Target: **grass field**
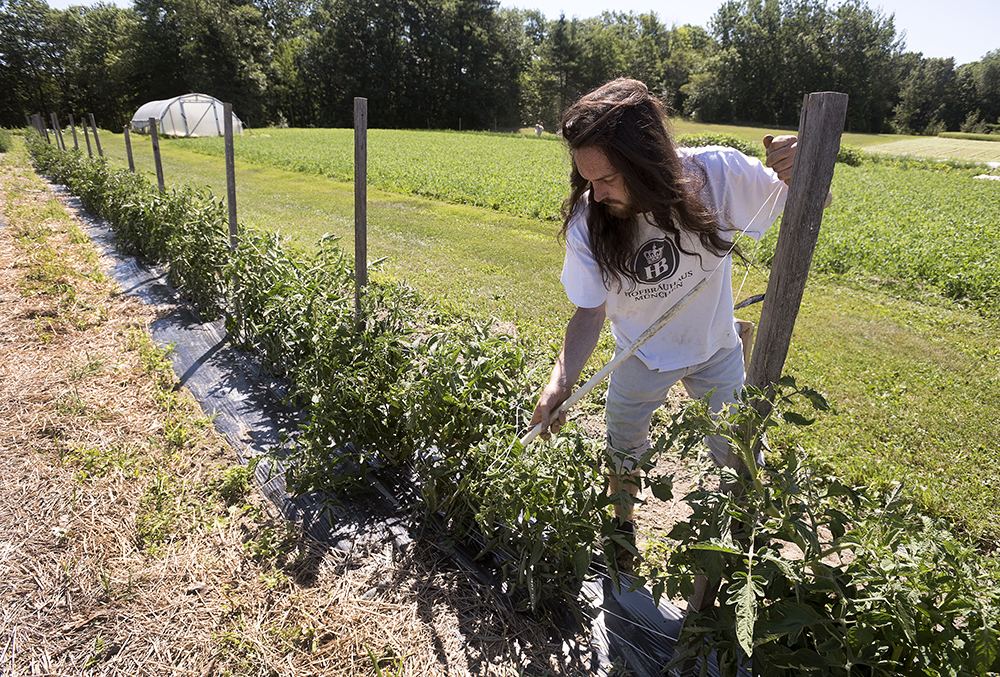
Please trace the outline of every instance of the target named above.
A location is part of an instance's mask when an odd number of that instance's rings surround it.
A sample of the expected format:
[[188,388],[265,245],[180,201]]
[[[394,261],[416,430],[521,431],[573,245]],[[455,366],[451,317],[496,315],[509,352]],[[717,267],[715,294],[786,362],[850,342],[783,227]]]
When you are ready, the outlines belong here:
[[865,149],[870,151],[897,155],[908,155],[939,159],[949,159],[982,162],[1000,162],[1000,143],[995,142],[934,137],[903,137],[898,140]]
[[[1000,209],[1000,185],[972,180],[970,172],[934,172],[874,166],[838,167],[833,186],[838,198],[827,212],[817,266],[803,302],[785,371],[828,394],[835,410],[811,428],[778,441],[802,444],[819,465],[855,481],[880,485],[903,481],[922,505],[953,520],[986,543],[1000,536],[1000,511],[994,498],[1000,486],[1000,423],[994,414],[1000,383],[1000,352],[990,303]],[[411,139],[413,150],[395,155],[422,184],[412,192],[438,192],[435,200],[398,193],[401,175],[384,169],[378,176],[393,178],[395,188],[369,189],[369,258],[389,257],[382,265],[383,274],[409,282],[428,297],[478,315],[495,315],[518,326],[521,336],[557,350],[566,318],[571,311],[558,282],[563,250],[555,238],[556,223],[443,200],[445,178],[465,172],[456,182],[476,189],[509,183],[523,186],[524,174],[556,176],[565,171],[565,157],[558,142],[492,135],[395,132],[383,138]],[[246,223],[283,231],[306,248],[325,231],[343,236],[345,249],[351,250],[353,189],[341,172],[339,180],[292,170],[286,159],[247,162],[249,145],[268,146],[288,134],[304,150],[312,133],[317,148],[344,131],[276,131],[259,141],[242,139],[237,146],[240,213]],[[189,147],[219,142],[172,141],[163,145],[167,182],[193,183],[223,195],[224,179],[221,157],[194,153]],[[766,270],[757,265],[744,282],[742,269],[733,281],[742,298],[766,288]],[[506,148],[489,151],[493,143],[538,151],[546,160],[527,153],[510,166],[485,163],[482,156],[510,157]],[[983,303],[978,310],[953,287],[979,279]],[[101,137],[109,158],[124,163],[122,136]],[[140,170],[151,171],[147,139],[134,139]],[[594,370],[610,358],[610,343],[606,338],[590,365]],[[529,181],[538,204],[558,199]],[[377,132],[370,138],[370,167],[378,168]],[[451,149],[443,153],[428,146],[438,138]],[[742,130],[756,140],[766,130]],[[753,319],[759,305],[740,315]],[[536,169],[548,161],[551,174]],[[876,136],[871,143],[895,143]]]

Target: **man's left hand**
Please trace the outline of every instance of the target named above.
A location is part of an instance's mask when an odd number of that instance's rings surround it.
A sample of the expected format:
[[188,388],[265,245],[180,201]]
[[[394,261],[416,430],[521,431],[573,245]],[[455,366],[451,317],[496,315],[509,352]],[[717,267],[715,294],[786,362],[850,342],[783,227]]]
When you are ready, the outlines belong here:
[[767,134],[763,139],[763,144],[766,150],[766,165],[776,172],[780,180],[790,185],[797,145],[797,137],[793,135],[786,135],[775,137]]

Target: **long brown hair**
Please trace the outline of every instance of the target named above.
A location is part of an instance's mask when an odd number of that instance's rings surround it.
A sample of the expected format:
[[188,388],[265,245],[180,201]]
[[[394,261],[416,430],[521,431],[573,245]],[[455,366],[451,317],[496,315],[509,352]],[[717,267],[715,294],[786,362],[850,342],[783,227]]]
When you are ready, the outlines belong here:
[[[739,255],[739,249],[720,235],[720,218],[699,199],[698,192],[706,182],[704,172],[686,171],[667,128],[666,107],[639,81],[620,77],[581,97],[562,117],[561,132],[571,152],[588,147],[600,148],[614,168],[621,173],[634,214],[651,213],[653,223],[670,236],[681,251],[689,255],[695,253],[684,250],[679,234],[681,229],[696,235],[706,250],[721,257],[732,250]],[[638,221],[636,216],[616,217],[590,194],[587,222],[592,250],[606,283],[627,279],[634,285],[638,281],[628,264],[635,252]],[[590,189],[590,183],[580,175],[574,159],[571,172],[571,193],[562,206],[563,225],[560,236],[565,237],[571,217],[580,206],[581,197]]]

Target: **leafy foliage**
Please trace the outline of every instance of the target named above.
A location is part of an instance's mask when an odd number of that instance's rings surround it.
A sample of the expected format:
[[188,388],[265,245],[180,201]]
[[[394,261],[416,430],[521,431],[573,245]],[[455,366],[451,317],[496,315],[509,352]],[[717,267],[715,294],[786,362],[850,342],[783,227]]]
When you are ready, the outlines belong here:
[[[996,310],[1000,291],[995,273],[1000,265],[1000,255],[995,229],[991,227],[1000,217],[1000,195],[995,186],[972,178],[974,172],[946,162],[889,161],[877,167],[867,162],[859,167],[838,165],[834,206],[827,210],[812,264],[815,269],[825,272],[871,276],[902,287],[930,288],[947,297],[962,302],[970,302],[986,311]],[[925,167],[932,171],[905,171],[915,167]],[[775,239],[772,233],[765,241],[773,245]]]
[[199,194],[187,186],[162,194],[143,176],[111,167],[100,158],[88,158],[78,151],[61,152],[37,138],[36,133],[29,145],[39,171],[47,173],[55,180],[64,183],[80,197],[86,209],[107,219],[112,225],[119,243],[125,251],[141,255],[154,262],[169,263],[168,279],[193,302],[206,317],[215,318],[221,313],[225,290],[224,270],[228,255],[226,212],[223,203],[208,194]]
[[984,675],[999,668],[1000,585],[975,550],[950,533],[944,524],[915,513],[899,486],[886,496],[873,495],[830,478],[816,476],[797,451],[786,450],[776,465],[758,466],[756,450],[765,449],[770,460],[780,456],[767,446],[766,434],[780,419],[806,425],[810,420],[788,408],[798,399],[825,409],[822,396],[783,378],[775,410],[760,406],[764,393],[748,388],[741,404],[724,417],[712,418],[705,401],[692,403],[675,421],[674,435],[719,434],[726,436],[747,470],[744,474],[721,469],[721,479],[731,492],[697,489],[684,499],[694,511],[689,521],[678,523],[667,537],[673,546],[663,572],[651,572],[654,593],[691,595],[694,576],[704,576],[719,589],[718,604],[689,614],[678,646],[689,649],[674,656],[673,665],[715,649],[723,675],[735,675],[739,666],[753,664],[756,675]]

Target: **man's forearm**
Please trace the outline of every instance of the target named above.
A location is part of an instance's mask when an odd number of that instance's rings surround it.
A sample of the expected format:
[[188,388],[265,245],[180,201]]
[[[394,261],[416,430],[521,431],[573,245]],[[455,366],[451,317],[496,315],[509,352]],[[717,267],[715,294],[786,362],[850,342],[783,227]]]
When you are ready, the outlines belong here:
[[593,309],[578,308],[568,323],[562,351],[553,370],[550,383],[569,390],[576,383],[599,340],[605,319],[605,311],[603,306]]

